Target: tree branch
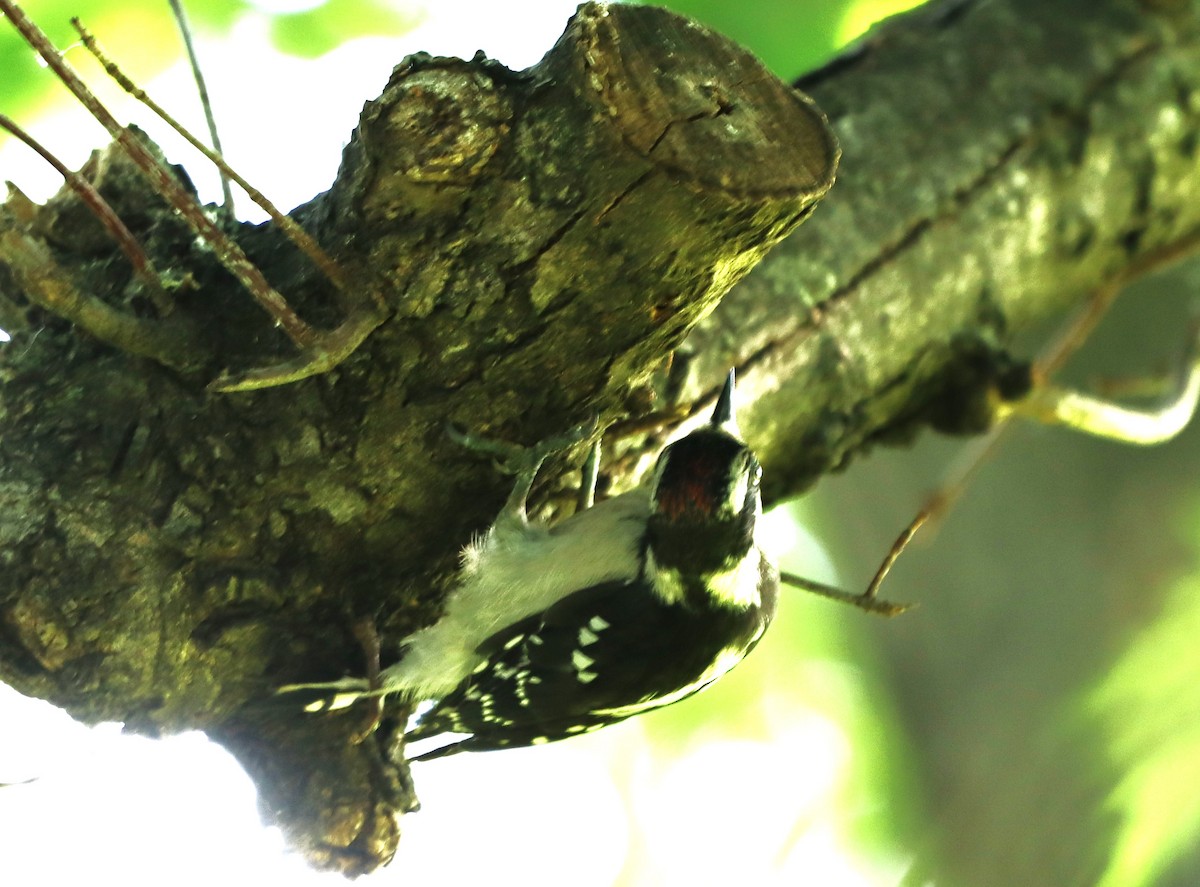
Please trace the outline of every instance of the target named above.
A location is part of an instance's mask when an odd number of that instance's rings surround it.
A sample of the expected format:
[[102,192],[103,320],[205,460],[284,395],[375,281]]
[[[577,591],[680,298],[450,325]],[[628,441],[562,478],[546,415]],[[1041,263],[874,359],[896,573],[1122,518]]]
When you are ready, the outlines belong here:
[[[1072,0],[957,1],[905,16],[803,83],[831,116],[846,155],[839,181],[823,208],[710,314],[727,289],[808,214],[828,186],[836,155],[818,112],[737,48],[654,7],[585,8],[542,64],[517,74],[485,60],[410,59],[398,67],[382,96],[367,106],[332,189],[294,215],[343,268],[349,288],[388,304],[393,316],[337,369],[282,389],[222,396],[203,390],[217,366],[258,366],[287,356],[287,344],[138,180],[114,174],[96,186],[160,265],[167,255],[201,282],[177,304],[211,359],[182,375],[100,344],[32,303],[18,276],[0,265],[0,295],[31,324],[0,357],[4,380],[0,442],[0,675],[24,692],[53,700],[84,720],[118,719],[145,733],[203,727],[233,750],[258,780],[265,810],[316,863],[356,874],[387,862],[399,834],[393,814],[412,803],[387,728],[358,746],[356,713],[316,718],[266,705],[273,685],[363,672],[354,625],[375,616],[388,658],[407,634],[435,616],[463,543],[493,518],[508,481],[444,439],[445,422],[528,443],[588,418],[644,412],[646,383],[686,334],[697,371],[684,399],[712,385],[733,362],[750,400],[740,417],[776,498],[799,490],[876,441],[907,438],[962,387],[958,372],[971,354],[1002,347],[1014,331],[1060,313],[1143,256],[1200,230],[1200,16],[1194,5]],[[115,306],[131,308],[128,267],[66,192],[29,219],[0,209],[0,228],[42,240],[66,273]],[[299,311],[319,323],[337,317],[337,295],[272,225],[238,231],[240,246]],[[633,458],[610,470],[616,483],[628,481]]]
[[[259,784],[264,809],[317,864],[359,874],[391,858],[399,834],[394,815],[415,803],[394,745],[396,720],[361,744],[361,712],[316,718],[272,699],[275,685],[363,671],[355,626],[374,618],[391,659],[408,632],[434,618],[463,544],[490,521],[509,481],[444,437],[446,421],[528,443],[597,413],[624,417],[630,397],[694,325],[763,254],[798,224],[831,184],[837,149],[820,112],[736,45],[655,8],[587,6],[540,65],[519,74],[487,61],[413,57],[398,67],[381,97],[367,106],[332,189],[296,216],[342,267],[346,290],[387,306],[391,316],[350,358],[324,375],[277,390],[220,396],[205,389],[214,367],[277,364],[288,346],[233,284],[113,149],[98,164],[97,189],[161,266],[186,267],[200,284],[171,314],[190,323],[209,360],[178,375],[103,346],[40,309],[21,269],[9,267],[0,290],[42,333],[3,352],[5,433],[0,444],[0,493],[7,523],[0,532],[11,567],[0,581],[0,673],[22,691],[56,701],[84,720],[116,719],[141,732],[203,728],[237,754]],[[101,302],[135,313],[124,268],[71,191],[31,213],[0,215],[0,230],[30,238]],[[274,225],[237,231],[238,246],[302,315],[320,324],[342,308],[335,289]]]
[[750,404],[741,424],[760,452],[770,498],[791,496],[877,441],[906,440],[939,399],[949,395],[964,352],[1003,345],[1015,333],[1060,315],[1115,278],[1125,278],[1149,254],[1195,240],[1200,230],[1200,17],[1193,3],[968,1],[933,4],[872,31],[855,50],[799,82],[829,115],[844,152],[838,182],[814,219],[778,248],[691,337],[702,379],[734,361],[742,366]]

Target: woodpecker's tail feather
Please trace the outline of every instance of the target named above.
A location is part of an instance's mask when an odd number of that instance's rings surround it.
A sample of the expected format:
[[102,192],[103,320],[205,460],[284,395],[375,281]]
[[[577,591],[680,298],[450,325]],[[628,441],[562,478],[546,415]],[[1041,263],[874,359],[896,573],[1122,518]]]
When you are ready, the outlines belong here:
[[339,710],[349,706],[360,700],[383,695],[382,689],[372,689],[367,679],[357,678],[345,678],[338,681],[322,683],[292,684],[279,687],[276,691],[276,697],[285,697],[279,700],[294,703],[305,711],[315,713]]

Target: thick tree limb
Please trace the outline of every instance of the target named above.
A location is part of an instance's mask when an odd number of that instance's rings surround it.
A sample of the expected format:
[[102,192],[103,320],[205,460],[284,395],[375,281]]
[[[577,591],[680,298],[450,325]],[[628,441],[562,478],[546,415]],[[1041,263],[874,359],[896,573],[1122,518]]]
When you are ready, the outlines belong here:
[[[394,314],[349,361],[326,375],[275,391],[221,396],[203,390],[216,368],[288,354],[252,304],[133,179],[116,175],[96,185],[160,264],[167,254],[196,277],[200,290],[179,295],[178,314],[194,321],[212,360],[185,376],[100,345],[29,302],[17,277],[0,267],[0,292],[31,324],[4,353],[0,469],[0,676],[23,691],[55,701],[83,720],[118,719],[145,733],[202,727],[229,746],[258,779],[265,807],[318,864],[361,873],[389,859],[398,834],[393,814],[412,800],[385,736],[354,746],[355,716],[303,719],[262,705],[274,684],[362,672],[354,622],[375,615],[389,656],[406,633],[433,616],[462,542],[492,518],[507,481],[444,441],[446,420],[527,443],[599,412],[610,418],[638,409],[638,387],[735,281],[806,214],[827,186],[834,151],[815,112],[731,46],[648,7],[585,12],[542,65],[518,75],[484,61],[413,59],[398,68],[383,96],[368,106],[334,187],[296,215],[345,269],[350,285],[387,303]],[[957,372],[969,355],[1001,345],[1012,331],[1060,312],[1147,252],[1200,231],[1200,16],[1194,4],[998,0],[941,4],[879,31],[857,53],[804,81],[833,119],[846,155],[839,183],[822,209],[690,336],[699,388],[736,362],[751,396],[742,421],[776,497],[796,491],[877,439],[907,436],[958,384]],[[128,269],[66,193],[29,221],[0,210],[0,227],[39,237],[76,281],[125,310]],[[328,285],[268,227],[241,231],[240,243],[302,314],[329,327],[338,305]]]
[[[344,271],[344,288],[387,306],[392,318],[334,372],[284,389],[220,396],[205,389],[217,366],[275,363],[288,346],[166,210],[160,210],[118,150],[97,166],[96,187],[164,268],[163,253],[199,281],[170,316],[190,321],[210,359],[179,374],[100,346],[81,332],[103,333],[76,311],[74,329],[34,306],[58,306],[28,287],[29,269],[9,262],[3,293],[39,332],[7,351],[1,468],[7,566],[0,588],[0,670],[15,687],[62,704],[83,720],[118,719],[143,732],[203,727],[235,752],[259,782],[265,810],[316,863],[356,874],[390,859],[398,836],[395,814],[414,802],[386,729],[360,744],[361,713],[315,718],[271,697],[275,685],[363,671],[355,626],[373,617],[393,659],[405,634],[434,617],[462,545],[491,519],[508,481],[445,438],[446,422],[530,442],[597,412],[622,417],[628,396],[741,275],[802,219],[831,184],[837,149],[820,112],[736,45],[659,9],[586,7],[542,64],[518,75],[486,60],[412,58],[397,68],[384,94],[366,108],[334,188],[299,214]],[[62,277],[86,282],[98,303],[133,321],[140,308],[126,292],[129,274],[71,193],[63,193],[43,209],[0,216],[0,239],[19,233],[56,259]],[[327,329],[342,306],[333,286],[271,227],[241,231],[240,244],[298,311]]]
[[794,494],[875,440],[896,436],[954,381],[946,373],[965,348],[1004,342],[1014,332],[1061,313],[1159,248],[1200,237],[1200,18],[1194,3],[1083,2],[1076,0],[935,3],[870,34],[855,52],[801,82],[829,115],[844,151],[838,182],[812,223],[799,230],[736,290],[688,343],[702,354],[701,378],[733,360],[758,370],[743,372],[753,403],[742,425],[765,458],[767,488],[776,497]]

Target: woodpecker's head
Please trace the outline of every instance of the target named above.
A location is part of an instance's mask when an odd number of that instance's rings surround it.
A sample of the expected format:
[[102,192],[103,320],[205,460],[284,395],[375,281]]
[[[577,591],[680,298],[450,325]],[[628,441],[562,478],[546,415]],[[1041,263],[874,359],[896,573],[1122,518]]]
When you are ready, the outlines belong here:
[[656,565],[688,574],[706,574],[725,571],[740,560],[752,546],[755,522],[761,511],[759,491],[761,469],[756,458],[740,438],[733,411],[734,373],[730,371],[709,424],[666,447],[659,457],[652,485],[650,515],[647,541]]

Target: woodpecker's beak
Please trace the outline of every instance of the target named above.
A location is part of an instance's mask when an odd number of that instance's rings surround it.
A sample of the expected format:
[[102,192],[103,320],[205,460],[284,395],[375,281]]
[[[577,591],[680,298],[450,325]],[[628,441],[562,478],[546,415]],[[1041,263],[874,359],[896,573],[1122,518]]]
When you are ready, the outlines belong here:
[[741,435],[736,423],[736,418],[734,414],[733,398],[735,385],[735,371],[731,368],[718,398],[710,424],[714,427],[725,431],[740,440]]

